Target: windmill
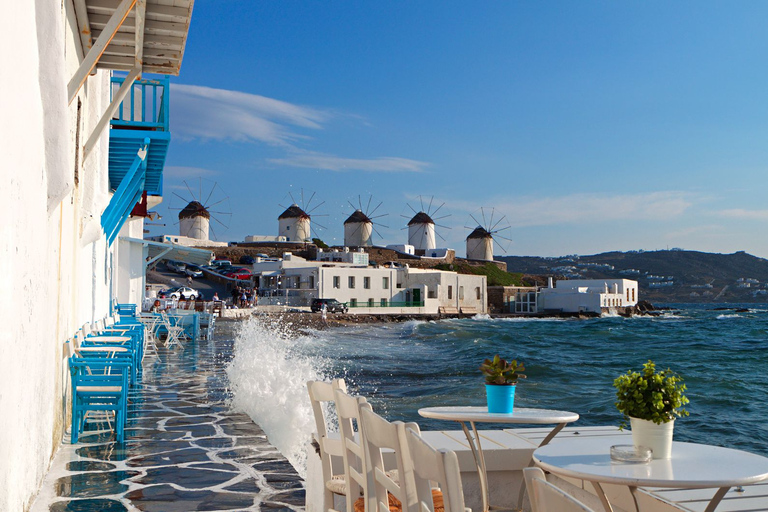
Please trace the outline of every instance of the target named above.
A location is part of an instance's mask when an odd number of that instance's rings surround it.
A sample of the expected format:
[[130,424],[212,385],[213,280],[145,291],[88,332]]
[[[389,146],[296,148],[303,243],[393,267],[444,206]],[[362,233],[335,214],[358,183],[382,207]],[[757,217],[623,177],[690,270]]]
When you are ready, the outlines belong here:
[[362,196],[358,196],[358,204],[356,207],[350,200],[348,202],[354,211],[344,222],[344,245],[351,247],[360,247],[372,245],[372,237],[374,232],[382,239],[381,235],[374,226],[388,227],[374,220],[387,216],[383,214],[376,215],[376,213],[384,202],[380,202],[372,210],[371,207],[373,196],[371,195],[368,199],[367,203],[364,208],[361,197]]
[[[310,195],[309,199],[305,201],[305,195],[303,189],[301,189],[299,201],[289,191],[288,196],[291,200],[291,205],[287,207],[280,205],[285,210],[278,216],[279,230],[279,236],[285,237],[286,241],[303,242],[310,242],[313,232],[317,238],[317,228],[312,229],[311,220],[311,214],[325,203],[324,201],[312,206],[312,202],[316,195],[314,192]],[[325,226],[315,223],[317,227],[325,229]],[[314,214],[316,217],[325,215]]]
[[[470,214],[464,228],[472,230],[466,239],[466,255],[467,259],[487,261],[493,261],[494,243],[506,254],[506,247],[512,241],[505,236],[504,232],[512,228],[504,215],[499,215],[494,208],[481,207],[472,214]],[[503,240],[508,242],[504,247],[498,240]]]
[[208,181],[204,184],[201,176],[197,189],[193,189],[186,180],[182,181],[186,191],[181,193],[172,192],[184,206],[180,207],[169,206],[169,210],[179,210],[178,217],[179,235],[200,240],[209,241],[211,232],[216,240],[216,231],[210,221],[219,225],[219,233],[222,234],[228,229],[232,214],[229,203],[229,198],[217,183]]
[[430,199],[425,209],[423,196],[419,196],[419,200],[421,209],[418,211],[409,204],[407,206],[412,210],[415,215],[411,217],[407,215],[401,215],[402,217],[410,219],[407,225],[408,233],[408,244],[413,245],[416,251],[422,251],[422,252],[436,248],[435,236],[440,237],[444,242],[445,240],[440,234],[435,231],[436,226],[446,229],[451,229],[448,227],[434,223],[451,215],[444,215],[440,217],[434,217],[445,204],[445,202],[433,210],[433,205],[434,195]]

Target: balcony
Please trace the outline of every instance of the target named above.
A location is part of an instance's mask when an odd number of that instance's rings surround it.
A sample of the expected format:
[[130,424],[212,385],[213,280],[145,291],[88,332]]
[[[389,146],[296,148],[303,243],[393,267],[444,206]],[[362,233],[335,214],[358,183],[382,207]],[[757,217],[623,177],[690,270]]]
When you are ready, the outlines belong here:
[[[157,80],[138,80],[133,83],[130,90],[110,121],[109,146],[109,174],[110,188],[115,192],[128,174],[129,175],[138,151],[143,148],[147,139],[146,173],[143,189],[149,195],[162,195],[163,171],[170,141],[169,120],[169,78],[165,77]],[[111,91],[114,96],[126,77],[112,76]]]

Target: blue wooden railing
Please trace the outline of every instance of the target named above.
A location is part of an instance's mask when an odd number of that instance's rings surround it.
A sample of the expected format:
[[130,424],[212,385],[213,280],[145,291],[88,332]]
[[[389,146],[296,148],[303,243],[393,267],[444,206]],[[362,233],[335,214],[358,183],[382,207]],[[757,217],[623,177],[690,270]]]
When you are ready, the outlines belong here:
[[[129,93],[123,101],[111,122],[112,128],[152,129],[164,131],[169,131],[169,97],[168,92],[170,80],[166,77],[158,80],[138,80],[134,82]],[[111,81],[111,94],[114,95],[123,83],[124,77],[112,76]]]

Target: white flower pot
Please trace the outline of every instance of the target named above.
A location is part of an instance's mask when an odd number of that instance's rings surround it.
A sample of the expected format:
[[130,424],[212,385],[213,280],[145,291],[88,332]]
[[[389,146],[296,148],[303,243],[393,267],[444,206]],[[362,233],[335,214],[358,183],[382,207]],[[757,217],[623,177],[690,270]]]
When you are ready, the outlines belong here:
[[631,428],[633,443],[636,446],[644,446],[650,448],[653,453],[653,459],[667,459],[671,458],[672,443],[673,438],[674,420],[666,423],[656,424],[651,421],[630,417]]

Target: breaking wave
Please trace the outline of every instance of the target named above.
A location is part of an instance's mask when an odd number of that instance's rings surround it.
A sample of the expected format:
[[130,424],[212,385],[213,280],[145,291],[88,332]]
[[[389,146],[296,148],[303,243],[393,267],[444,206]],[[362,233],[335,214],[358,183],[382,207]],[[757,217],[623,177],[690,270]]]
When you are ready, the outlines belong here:
[[326,380],[323,369],[327,363],[323,358],[305,355],[307,347],[318,342],[317,337],[296,334],[295,329],[279,320],[263,317],[253,317],[241,325],[235,336],[234,357],[226,370],[230,380],[233,392],[232,407],[245,413],[265,431],[271,443],[287,458],[302,477],[306,477],[306,445],[315,426],[314,419],[306,388],[306,380]]

